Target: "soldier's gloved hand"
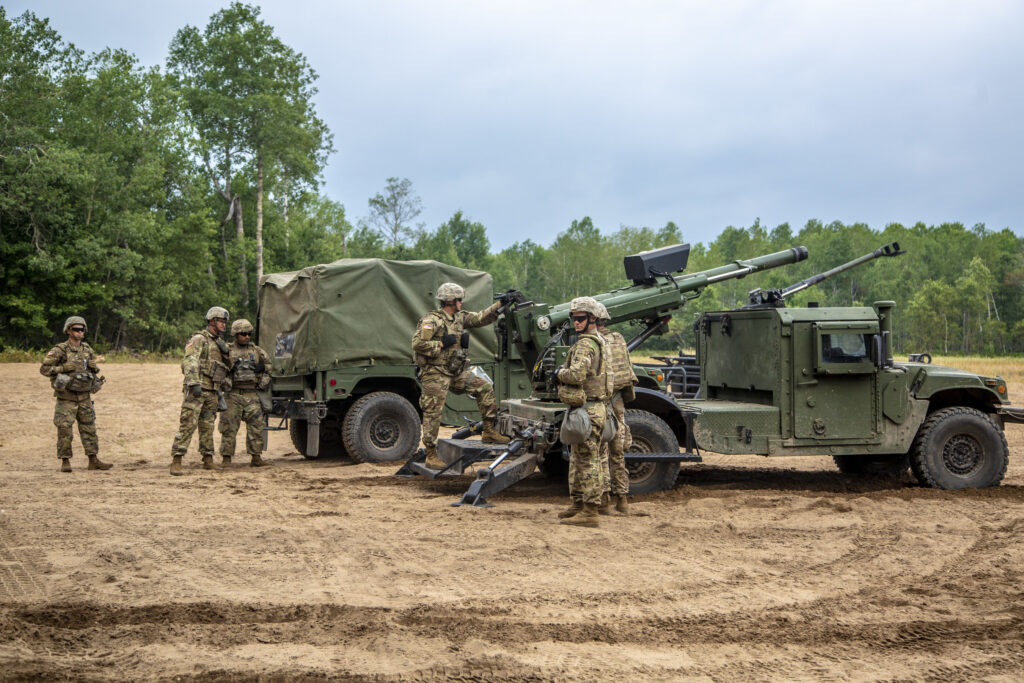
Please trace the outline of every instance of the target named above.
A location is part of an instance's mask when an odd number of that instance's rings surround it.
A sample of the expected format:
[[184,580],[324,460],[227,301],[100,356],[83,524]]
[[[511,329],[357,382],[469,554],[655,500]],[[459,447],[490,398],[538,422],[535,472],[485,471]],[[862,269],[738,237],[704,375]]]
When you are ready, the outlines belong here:
[[441,342],[443,348],[447,348],[452,346],[456,343],[457,339],[456,335],[448,333],[448,334],[443,335]]
[[460,344],[461,348],[465,349],[469,349],[470,334],[468,331],[462,333],[460,340]]
[[200,384],[190,385],[190,392],[194,398],[200,398],[202,395],[202,388]]
[[516,301],[518,298],[522,296],[520,291],[512,289],[501,295],[500,300],[502,305],[506,306]]
[[566,369],[564,364],[560,364],[562,365],[557,366],[554,371],[554,376],[557,378],[562,371]]
[[255,363],[254,369],[256,373],[263,373],[266,369],[266,365],[261,361]]

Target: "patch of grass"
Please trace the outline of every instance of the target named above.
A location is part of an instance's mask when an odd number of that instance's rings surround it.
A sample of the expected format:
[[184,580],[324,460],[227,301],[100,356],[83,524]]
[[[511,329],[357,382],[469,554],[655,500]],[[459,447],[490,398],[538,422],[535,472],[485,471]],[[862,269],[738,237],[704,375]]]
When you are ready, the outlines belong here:
[[1019,384],[1024,383],[1024,357],[993,357],[971,356],[933,356],[933,363],[964,370],[987,376],[1000,376],[1008,383]]
[[[101,358],[100,363],[169,363],[181,361],[181,351],[165,352],[139,351],[120,351],[104,354],[97,351]],[[48,349],[44,350],[27,350],[7,348],[0,350],[0,363],[41,363]]]

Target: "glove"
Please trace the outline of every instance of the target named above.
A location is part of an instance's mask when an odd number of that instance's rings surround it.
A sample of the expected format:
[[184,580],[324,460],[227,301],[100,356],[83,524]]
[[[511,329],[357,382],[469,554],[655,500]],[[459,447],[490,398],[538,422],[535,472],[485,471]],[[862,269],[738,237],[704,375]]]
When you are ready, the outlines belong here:
[[562,371],[566,369],[565,365],[561,364],[555,368],[553,376],[557,379],[558,379],[559,375]]
[[200,398],[202,395],[202,387],[198,384],[194,384],[196,385],[191,385],[189,389],[191,393],[194,398]]
[[457,341],[457,337],[453,334],[444,334],[441,341],[442,349],[450,347],[454,345]]
[[254,369],[256,373],[262,373],[266,371],[266,366],[261,360],[255,364]]
[[77,363],[71,362],[67,362],[60,366],[60,371],[66,374],[74,373],[82,370]]
[[469,349],[470,334],[468,331],[462,333],[460,341],[460,346],[464,349]]
[[503,306],[506,306],[516,301],[522,294],[517,290],[510,290],[500,296],[500,301]]

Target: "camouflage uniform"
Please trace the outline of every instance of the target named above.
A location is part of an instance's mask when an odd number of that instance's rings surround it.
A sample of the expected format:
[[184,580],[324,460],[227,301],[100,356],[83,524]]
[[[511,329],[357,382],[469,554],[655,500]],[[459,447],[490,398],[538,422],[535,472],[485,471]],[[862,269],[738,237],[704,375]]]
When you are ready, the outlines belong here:
[[[171,457],[183,457],[198,426],[199,436],[199,452],[205,458],[214,456],[214,428],[218,403],[217,391],[227,374],[228,346],[223,340],[204,329],[195,333],[187,343],[182,364],[183,380],[183,398],[179,428],[172,446]],[[200,385],[202,389],[201,397],[193,397],[190,387],[194,385]]]
[[[459,394],[467,393],[476,400],[478,408],[486,425],[492,424],[497,414],[497,408],[492,384],[469,372],[465,350],[459,344],[464,330],[492,324],[498,318],[501,302],[496,302],[485,310],[477,313],[459,310],[452,315],[441,309],[433,310],[420,319],[411,343],[416,362],[420,370],[419,375],[422,391],[419,404],[423,414],[422,425],[422,440],[425,447],[436,448],[438,430],[448,391]],[[456,342],[451,346],[442,349],[442,337],[447,334],[454,335]]]
[[[268,354],[253,343],[242,345],[236,341],[229,348],[229,356],[228,365],[231,370],[231,389],[226,396],[228,410],[221,414],[219,424],[221,435],[220,451],[222,458],[230,459],[235,451],[237,433],[243,420],[246,424],[246,452],[255,461],[259,459],[263,448],[262,432],[264,425],[262,406],[257,392],[266,388],[270,382],[269,366],[271,362]],[[263,371],[257,372],[255,368],[256,363],[266,366]]]
[[607,328],[599,328],[599,333],[604,339],[609,352],[613,394],[609,405],[618,424],[618,430],[614,439],[602,446],[602,466],[605,489],[613,495],[627,495],[629,487],[629,478],[623,454],[632,442],[630,431],[625,421],[625,403],[634,397],[633,388],[638,381],[633,370],[626,342],[622,335]]
[[[76,391],[55,388],[54,395],[57,399],[53,421],[58,430],[57,457],[70,459],[72,455],[73,427],[77,419],[79,432],[85,455],[91,458],[96,457],[99,449],[95,420],[95,413],[90,390]],[[64,342],[56,345],[47,353],[40,368],[40,373],[52,380],[59,374],[71,374],[88,371],[96,374],[100,371],[95,360],[96,355],[89,345],[83,341],[76,346],[69,342]]]
[[573,501],[588,505],[599,505],[604,490],[603,485],[601,453],[602,449],[601,437],[607,417],[611,383],[608,371],[608,357],[603,338],[593,333],[580,334],[576,343],[569,349],[566,359],[566,366],[558,371],[557,378],[561,384],[583,387],[586,397],[585,407],[591,422],[591,434],[584,443],[572,445],[569,467],[569,483],[570,495]]

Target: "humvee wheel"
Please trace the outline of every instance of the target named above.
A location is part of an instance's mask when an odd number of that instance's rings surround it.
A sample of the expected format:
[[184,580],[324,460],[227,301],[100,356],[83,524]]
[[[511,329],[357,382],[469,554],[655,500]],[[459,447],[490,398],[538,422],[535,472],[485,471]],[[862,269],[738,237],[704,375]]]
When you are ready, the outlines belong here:
[[341,419],[329,412],[320,425],[320,440],[318,456],[311,456],[306,453],[308,429],[307,421],[293,418],[289,420],[289,435],[295,449],[307,459],[328,458],[337,459],[346,458],[348,454],[342,441],[341,426]]
[[976,409],[958,406],[941,409],[931,414],[919,430],[910,452],[915,474],[923,485],[943,489],[980,488],[998,485],[1004,476],[1008,463],[1008,447],[1003,432],[989,416]]
[[389,462],[407,459],[412,456],[420,441],[420,420],[418,412],[408,400],[396,393],[381,391],[364,395],[352,405],[345,416],[341,430],[345,448],[353,459],[359,462]]
[[[674,453],[679,451],[678,442],[671,428],[660,418],[652,413],[641,410],[631,409],[625,411],[625,419],[632,436],[632,444],[627,448],[627,452],[638,453]],[[674,486],[680,467],[680,463],[628,462],[626,466],[629,476],[629,494],[643,494],[670,488]]]
[[869,454],[857,455],[833,455],[833,460],[841,473],[851,475],[859,475],[897,477],[906,472],[910,465],[909,459],[906,454]]

